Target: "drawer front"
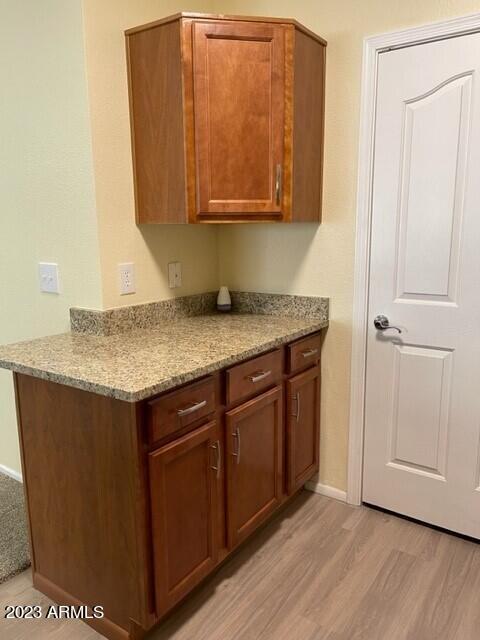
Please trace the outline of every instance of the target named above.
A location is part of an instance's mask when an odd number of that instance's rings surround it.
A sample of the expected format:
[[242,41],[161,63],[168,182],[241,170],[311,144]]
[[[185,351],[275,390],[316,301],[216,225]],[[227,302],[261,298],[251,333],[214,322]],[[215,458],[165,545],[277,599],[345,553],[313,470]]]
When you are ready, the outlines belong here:
[[254,395],[264,390],[280,381],[282,376],[282,353],[279,349],[235,366],[227,370],[226,375],[226,396],[227,404],[229,405]]
[[321,335],[318,333],[288,345],[288,372],[293,373],[301,370],[318,362],[320,358],[321,342]]
[[213,376],[166,394],[147,403],[149,440],[150,444],[188,426],[212,414],[215,410],[215,385]]

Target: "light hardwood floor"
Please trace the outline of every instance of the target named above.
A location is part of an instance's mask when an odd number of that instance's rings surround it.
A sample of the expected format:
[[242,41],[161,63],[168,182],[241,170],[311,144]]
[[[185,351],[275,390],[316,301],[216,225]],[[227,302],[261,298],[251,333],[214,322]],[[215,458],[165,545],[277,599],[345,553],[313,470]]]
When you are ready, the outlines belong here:
[[[480,640],[480,545],[365,507],[356,508],[305,491],[281,515],[262,530],[209,581],[192,596],[162,627],[151,634],[150,640]],[[7,621],[2,618],[5,604],[48,604],[48,600],[29,585],[29,573],[25,573],[0,586],[0,636],[2,640],[44,639],[99,640],[100,636],[79,621]]]

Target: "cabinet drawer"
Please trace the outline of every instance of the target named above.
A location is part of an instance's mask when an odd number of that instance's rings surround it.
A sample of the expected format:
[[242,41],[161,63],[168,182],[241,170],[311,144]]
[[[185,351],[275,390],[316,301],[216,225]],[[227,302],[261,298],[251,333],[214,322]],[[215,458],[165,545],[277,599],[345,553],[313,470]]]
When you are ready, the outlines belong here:
[[211,414],[215,411],[215,386],[213,376],[166,394],[147,403],[149,443],[154,442]]
[[227,370],[226,375],[226,397],[227,405],[231,404],[252,396],[266,389],[279,381],[282,376],[282,354],[279,349],[235,366]]
[[320,332],[300,340],[289,345],[287,350],[288,370],[289,373],[293,373],[301,370],[315,363],[320,359],[321,341]]

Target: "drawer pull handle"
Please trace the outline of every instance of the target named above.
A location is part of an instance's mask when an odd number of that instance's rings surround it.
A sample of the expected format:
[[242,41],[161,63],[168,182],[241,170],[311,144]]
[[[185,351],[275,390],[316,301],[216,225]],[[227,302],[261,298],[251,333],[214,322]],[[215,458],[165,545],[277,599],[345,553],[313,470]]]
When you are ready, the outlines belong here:
[[235,431],[231,435],[235,438],[236,444],[235,450],[236,451],[232,452],[232,456],[236,457],[236,461],[238,465],[240,462],[240,455],[241,447],[240,432],[238,426]]
[[296,412],[291,414],[293,415],[292,416],[296,418],[296,422],[298,423],[299,422],[300,414],[300,395],[298,392],[292,397],[292,401],[296,401]]
[[301,352],[301,353],[304,358],[307,358],[312,356],[318,353],[318,348],[315,348],[304,351]]
[[272,374],[271,370],[267,370],[269,371],[260,371],[246,377],[253,383],[255,383],[260,381],[266,378]]
[[178,417],[183,417],[191,414],[197,411],[206,406],[207,402],[207,400],[203,400],[203,401],[198,402],[186,408],[177,410],[177,413]]
[[216,471],[216,478],[219,479],[221,470],[221,448],[219,440],[215,441],[210,447],[215,450],[215,465],[214,465],[210,467],[211,469]]

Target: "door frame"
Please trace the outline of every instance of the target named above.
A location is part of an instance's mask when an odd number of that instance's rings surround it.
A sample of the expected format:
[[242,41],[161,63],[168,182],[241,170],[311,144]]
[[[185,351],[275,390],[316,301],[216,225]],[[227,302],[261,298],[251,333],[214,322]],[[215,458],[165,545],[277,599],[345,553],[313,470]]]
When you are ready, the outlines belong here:
[[355,250],[352,336],[351,375],[347,491],[347,503],[361,505],[362,499],[365,412],[366,370],[369,288],[373,183],[373,166],[377,75],[378,71],[378,60],[380,53],[396,49],[469,34],[480,32],[480,12],[460,17],[402,30],[365,38],[363,44],[363,57],[358,164]]

